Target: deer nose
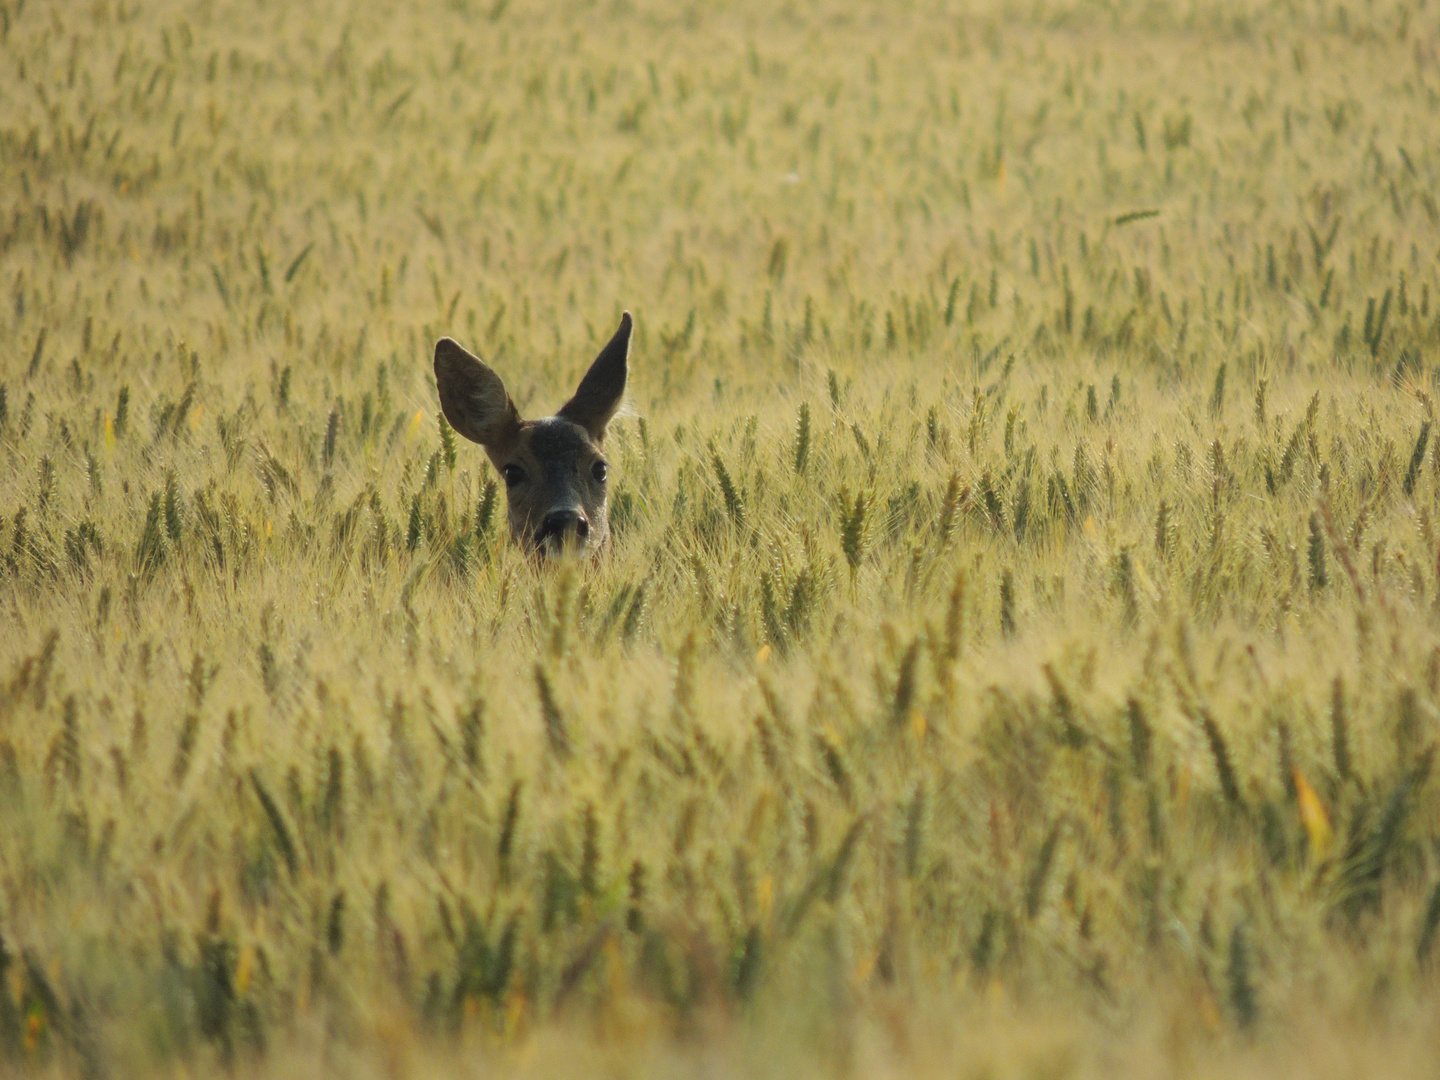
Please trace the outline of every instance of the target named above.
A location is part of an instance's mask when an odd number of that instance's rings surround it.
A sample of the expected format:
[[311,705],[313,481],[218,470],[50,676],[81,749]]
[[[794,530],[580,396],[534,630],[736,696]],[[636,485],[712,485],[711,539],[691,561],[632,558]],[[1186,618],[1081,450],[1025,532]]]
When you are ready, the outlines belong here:
[[551,536],[568,537],[572,532],[577,541],[583,544],[588,540],[589,524],[584,513],[573,510],[557,510],[546,514],[541,533],[542,539]]

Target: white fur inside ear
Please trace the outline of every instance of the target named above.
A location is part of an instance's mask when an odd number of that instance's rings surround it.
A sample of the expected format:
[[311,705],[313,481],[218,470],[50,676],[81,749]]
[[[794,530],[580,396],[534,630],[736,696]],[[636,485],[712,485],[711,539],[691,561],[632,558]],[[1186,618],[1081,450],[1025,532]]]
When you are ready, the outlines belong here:
[[640,418],[641,414],[629,396],[627,395],[622,401],[619,407],[611,419],[612,424],[615,420]]

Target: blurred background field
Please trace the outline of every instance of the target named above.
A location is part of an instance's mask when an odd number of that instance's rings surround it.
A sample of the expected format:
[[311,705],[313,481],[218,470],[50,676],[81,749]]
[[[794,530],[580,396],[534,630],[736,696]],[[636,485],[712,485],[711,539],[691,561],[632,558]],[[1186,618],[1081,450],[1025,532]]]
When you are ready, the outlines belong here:
[[[1421,1075],[1434,1068],[1440,920],[1440,537],[1440,432],[1433,430],[1440,323],[1440,10],[1431,2],[526,3],[2,2],[0,20],[0,1069],[47,1075],[704,1076]],[[625,309],[635,312],[630,415],[611,431],[613,551],[598,566],[537,570],[510,546],[491,466],[440,421],[429,362],[435,338],[451,334],[499,370],[527,415],[554,411]]]

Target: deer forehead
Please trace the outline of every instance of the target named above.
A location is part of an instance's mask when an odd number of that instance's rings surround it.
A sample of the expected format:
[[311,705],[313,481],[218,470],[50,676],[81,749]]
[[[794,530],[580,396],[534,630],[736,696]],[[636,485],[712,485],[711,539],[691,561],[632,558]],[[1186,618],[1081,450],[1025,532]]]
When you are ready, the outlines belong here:
[[583,428],[561,417],[555,416],[530,421],[523,426],[519,441],[521,451],[530,455],[544,468],[565,467],[575,468],[592,457],[598,456],[599,451]]

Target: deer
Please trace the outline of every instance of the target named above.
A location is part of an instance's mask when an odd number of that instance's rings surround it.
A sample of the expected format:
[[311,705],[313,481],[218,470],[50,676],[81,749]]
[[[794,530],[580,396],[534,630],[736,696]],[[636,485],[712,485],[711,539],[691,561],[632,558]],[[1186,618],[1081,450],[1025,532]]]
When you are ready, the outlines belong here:
[[505,483],[509,534],[526,552],[541,559],[561,557],[596,559],[609,545],[608,500],[609,464],[602,450],[606,431],[620,407],[628,377],[628,358],[633,319],[626,310],[615,333],[595,358],[572,396],[554,415],[530,420],[522,419],[499,374],[448,336],[437,341],[434,354],[434,371],[442,411],[449,425],[463,437],[480,445]]

